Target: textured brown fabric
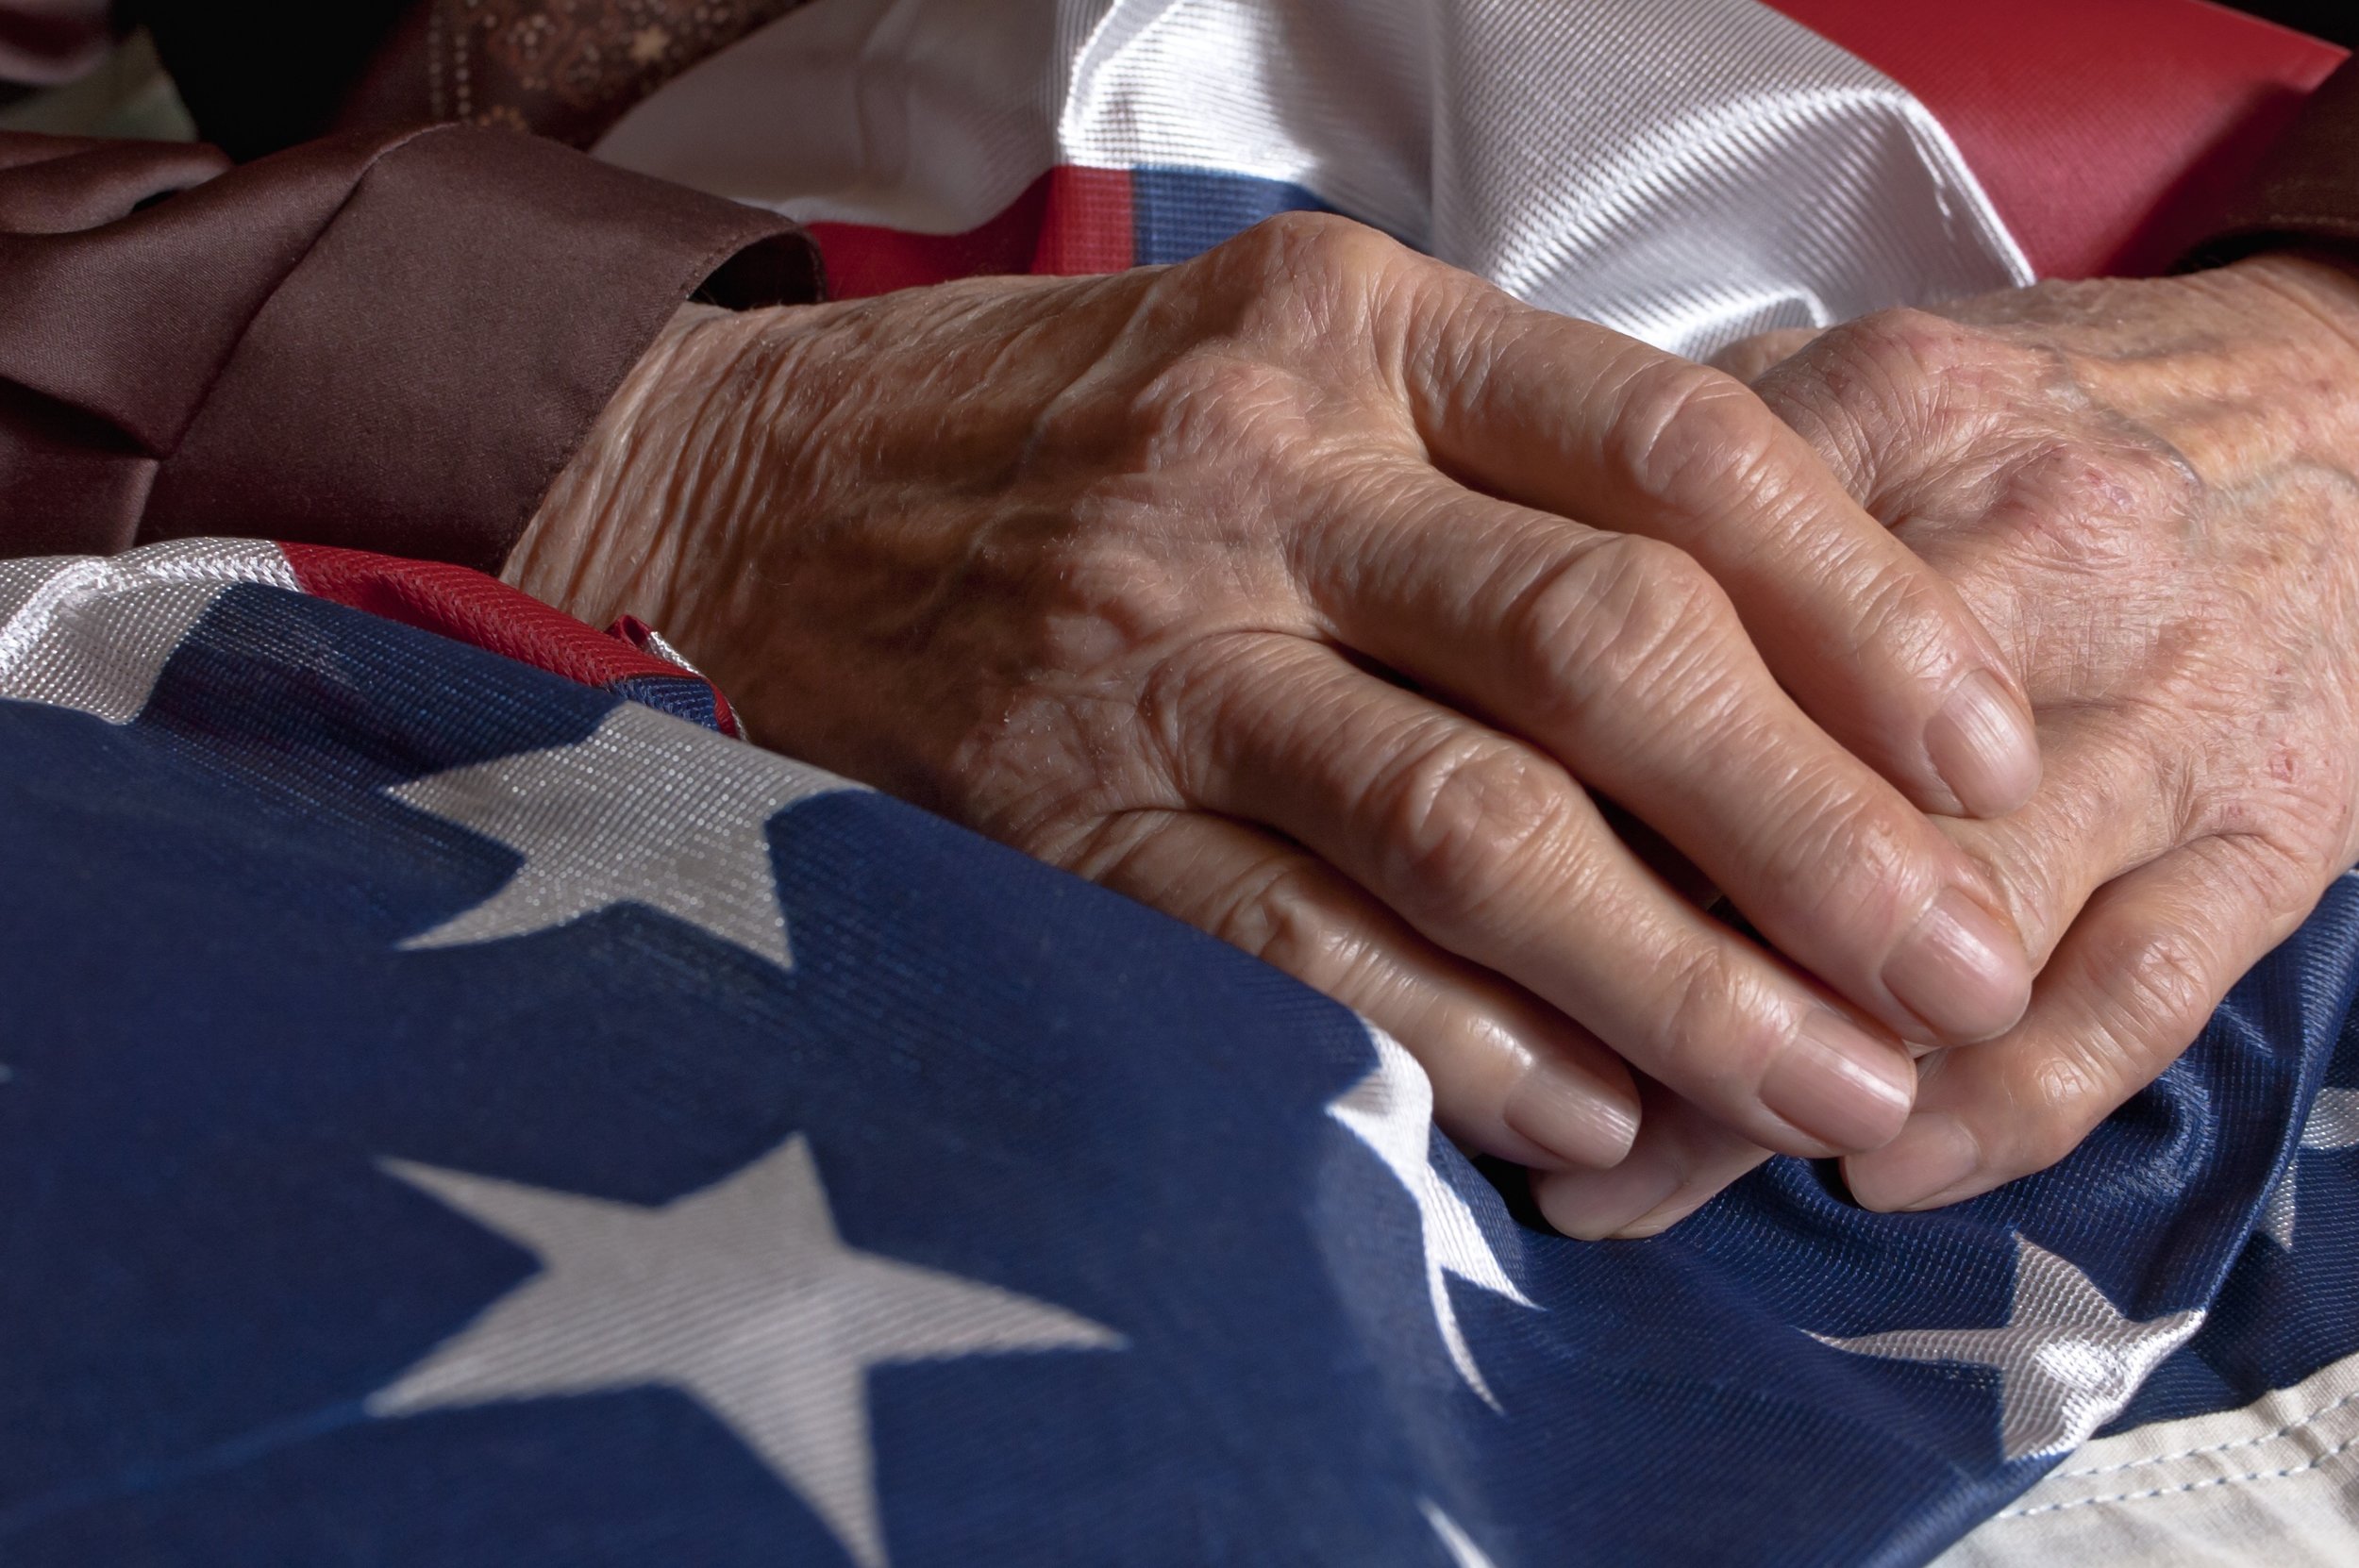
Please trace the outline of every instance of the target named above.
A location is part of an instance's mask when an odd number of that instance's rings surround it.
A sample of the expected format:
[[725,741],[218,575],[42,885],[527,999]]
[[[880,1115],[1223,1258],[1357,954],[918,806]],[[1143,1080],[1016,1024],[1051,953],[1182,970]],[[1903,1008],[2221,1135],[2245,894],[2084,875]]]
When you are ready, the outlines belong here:
[[2212,227],[2212,237],[2193,252],[2188,265],[2212,265],[2260,250],[2296,245],[2334,248],[2359,256],[2359,57],[2353,57],[2322,84],[2274,149],[2256,186]]
[[208,149],[0,135],[0,554],[115,550],[147,540],[216,532],[338,543],[494,567],[627,370],[676,307],[698,290],[730,305],[810,300],[820,291],[816,254],[797,229],[773,216],[608,167],[544,141],[470,126],[330,138],[237,169]]
[[425,61],[430,115],[528,130],[586,148],[629,108],[682,71],[795,8],[805,0],[426,0],[427,36]]

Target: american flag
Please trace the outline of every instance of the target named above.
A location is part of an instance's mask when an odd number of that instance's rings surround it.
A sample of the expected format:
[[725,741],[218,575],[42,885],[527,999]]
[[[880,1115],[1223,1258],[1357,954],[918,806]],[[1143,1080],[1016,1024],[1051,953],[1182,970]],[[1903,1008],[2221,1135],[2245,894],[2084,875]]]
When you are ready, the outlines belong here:
[[[1549,1235],[1524,1209],[1512,1173],[1476,1169],[1430,1126],[1430,1090],[1406,1053],[1342,1009],[1203,936],[914,809],[737,741],[728,703],[643,626],[600,635],[472,573],[297,546],[195,541],[111,559],[0,562],[0,1562],[30,1568],[159,1565],[1389,1564],[2024,1564],[2069,1561],[2349,1560],[2359,1548],[2359,884],[2349,878],[2230,998],[2194,1049],[2059,1167],[1958,1208],[1913,1217],[1861,1212],[1828,1169],[1779,1159],[1662,1238],[1591,1245]],[[1649,7],[1581,4],[1657,52],[1744,31],[1787,74],[1719,84],[1725,104],[1836,101],[1868,188],[1916,195],[1882,212],[1883,272],[1796,258],[1772,227],[1665,254],[1648,287],[1557,301],[1699,343],[1748,325],[2123,262],[2186,171],[2186,146],[2254,93],[2315,82],[2332,53],[2196,5],[2154,4],[2119,48],[2204,64],[2089,192],[2039,146],[1996,139],[2019,5],[1991,0],[1969,28],[1834,0]],[[1130,73],[1094,96],[1047,96],[1059,135],[1000,142],[962,198],[986,212],[811,210],[854,289],[1001,265],[1067,271],[1183,255],[1289,204],[1337,207],[1437,250],[1485,244],[1537,294],[1587,278],[1581,212],[1488,228],[1459,190],[1315,142],[1205,147],[1205,124],[1161,119],[1133,48],[1146,26],[1081,39]],[[680,85],[821,47],[856,5],[837,0],[793,14]],[[1231,44],[1240,93],[1284,79],[1189,5],[1160,8],[1169,72]],[[689,156],[696,103],[667,89],[620,129],[615,157]],[[1765,168],[1792,167],[1828,130],[1766,115]],[[1737,288],[1653,288],[1735,259]],[[1514,115],[1428,102],[1428,127]],[[761,185],[760,147],[710,183]]]
[[[2346,1023],[2359,977],[2359,892],[2351,880],[2230,999],[2197,1047],[2059,1168],[1953,1210],[1887,1218],[1854,1209],[1828,1171],[1781,1159],[1664,1238],[1594,1245],[1545,1234],[1430,1127],[1430,1088],[1403,1050],[1328,1001],[1192,930],[900,804],[725,736],[693,676],[554,618],[470,574],[262,544],[205,542],[0,567],[0,949],[10,1002],[0,1098],[1,1560],[13,1564],[1260,1563],[1917,1562],[1997,1512],[2073,1451],[2261,1404],[2279,1442],[2223,1440],[2230,1479],[2314,1437],[2281,1392],[2359,1366],[2359,1050]],[[2081,1460],[2029,1521],[2148,1491],[2167,1465]],[[503,629],[505,654],[443,635],[470,624]],[[406,625],[324,595],[405,606]]]

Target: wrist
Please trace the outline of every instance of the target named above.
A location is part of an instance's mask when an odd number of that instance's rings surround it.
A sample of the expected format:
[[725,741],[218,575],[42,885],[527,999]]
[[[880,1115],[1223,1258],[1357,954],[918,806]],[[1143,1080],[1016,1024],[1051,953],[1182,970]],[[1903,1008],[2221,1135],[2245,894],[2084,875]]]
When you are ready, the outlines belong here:
[[755,345],[779,310],[735,311],[692,304],[675,313],[632,368],[545,495],[499,574],[504,581],[595,626],[628,612],[661,627],[671,619],[681,562],[700,553],[716,520],[705,515],[714,488],[701,475],[741,472],[755,459],[758,438],[748,380]]
[[2296,304],[2331,329],[2355,353],[2359,353],[2359,254],[2321,250],[2288,250],[2262,254],[2233,264],[2223,272],[2252,283]]

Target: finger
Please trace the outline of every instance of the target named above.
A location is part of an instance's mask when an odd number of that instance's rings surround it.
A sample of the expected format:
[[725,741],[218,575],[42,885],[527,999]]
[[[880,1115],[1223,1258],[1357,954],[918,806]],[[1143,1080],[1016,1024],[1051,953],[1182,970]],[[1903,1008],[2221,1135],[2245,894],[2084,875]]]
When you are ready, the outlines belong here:
[[1684,901],[1608,832],[1593,805],[1561,767],[1525,744],[1352,667],[1329,650],[1291,639],[1262,636],[1193,683],[1193,708],[1158,720],[1175,737],[1169,765],[1183,795],[1225,815],[1250,816],[1295,840],[1357,882],[1436,944],[1524,987],[1577,1020],[1617,1054],[1775,1148],[1872,1147],[1901,1122],[1914,1075],[1896,1044],[1865,1032],[1800,976]]
[[1971,860],[1887,782],[1812,723],[1765,667],[1717,584],[1682,550],[1636,535],[1604,533],[1466,491],[1440,477],[1401,475],[1387,488],[1394,511],[1369,546],[1304,585],[1341,640],[1538,743],[1582,781],[1644,819],[1688,858],[1785,954],[1899,1034],[1949,1044],[1995,1036],[2017,1019],[2029,996],[2031,969]]
[[1412,342],[1406,375],[1419,429],[1441,465],[1481,489],[1588,524],[1661,540],[1689,553],[1725,588],[1769,667],[1826,730],[1929,810],[1991,816],[2015,809],[2037,787],[2039,761],[2029,705],[1999,648],[1949,584],[1855,503],[1808,444],[1736,379],[1605,331],[1487,295],[1452,312],[1429,342]]
[[1668,1228],[1771,1156],[1771,1151],[1749,1142],[1657,1084],[1641,1086],[1642,1110],[1637,1138],[1625,1159],[1608,1169],[1535,1173],[1532,1183],[1535,1201],[1548,1223],[1567,1235],[1586,1240],[1644,1238]]
[[1748,386],[1770,368],[1806,347],[1822,334],[1819,328],[1792,328],[1772,330],[1745,338],[1713,355],[1710,364]]
[[1964,1200],[2053,1163],[2071,1151],[2099,1122],[2164,1070],[2190,1044],[2234,981],[2298,926],[2320,892],[2316,880],[2255,840],[2203,839],[2106,886],[2089,903],[2041,976],[2032,1012],[2004,1040],[1945,1055],[1924,1076],[1919,1107],[1894,1143],[1846,1161],[1845,1173],[1854,1197],[1874,1210],[1919,1209]]
[[2020,935],[2035,967],[2045,963],[2096,891],[2126,873],[2155,859],[2193,838],[2170,759],[2158,756],[2119,711],[2093,709],[2053,710],[2043,724],[2047,780],[2033,800],[2010,817],[1990,823],[1950,822],[1942,830],[1983,867]]
[[1525,993],[1425,941],[1346,878],[1297,847],[1238,823],[1195,814],[1146,810],[1115,818],[1070,869],[1163,910],[1282,970],[1362,1014],[1401,1042],[1425,1067],[1434,1085],[1436,1121],[1463,1145],[1541,1169],[1611,1164],[1626,1154],[1637,1126],[1637,1093],[1623,1064],[1583,1029]]

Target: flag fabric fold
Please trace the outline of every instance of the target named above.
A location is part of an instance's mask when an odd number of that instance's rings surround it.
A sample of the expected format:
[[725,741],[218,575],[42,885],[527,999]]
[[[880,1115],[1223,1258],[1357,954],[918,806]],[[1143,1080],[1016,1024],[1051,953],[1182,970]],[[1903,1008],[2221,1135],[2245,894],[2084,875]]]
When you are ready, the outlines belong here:
[[[0,1557],[12,1563],[1922,1563],[1969,1532],[2143,1518],[2114,1474],[2191,1479],[2170,1439],[2133,1455],[2140,1432],[2230,1427],[2279,1390],[2273,1440],[2211,1439],[2215,1475],[2278,1472],[2359,1348],[2359,1150],[2353,1150],[2359,889],[2351,878],[2239,987],[2195,1048],[2057,1169],[1938,1214],[1867,1215],[1819,1167],[1781,1159],[1664,1238],[1592,1245],[1545,1234],[1430,1127],[1430,1090],[1406,1053],[1326,1000],[1204,936],[915,810],[594,685],[301,591],[296,551],[200,542],[0,569],[0,953],[12,1003],[0,1083]],[[2351,1472],[2314,1454],[2331,1522]],[[2219,1482],[2214,1499],[2250,1509],[2276,1483]]]

